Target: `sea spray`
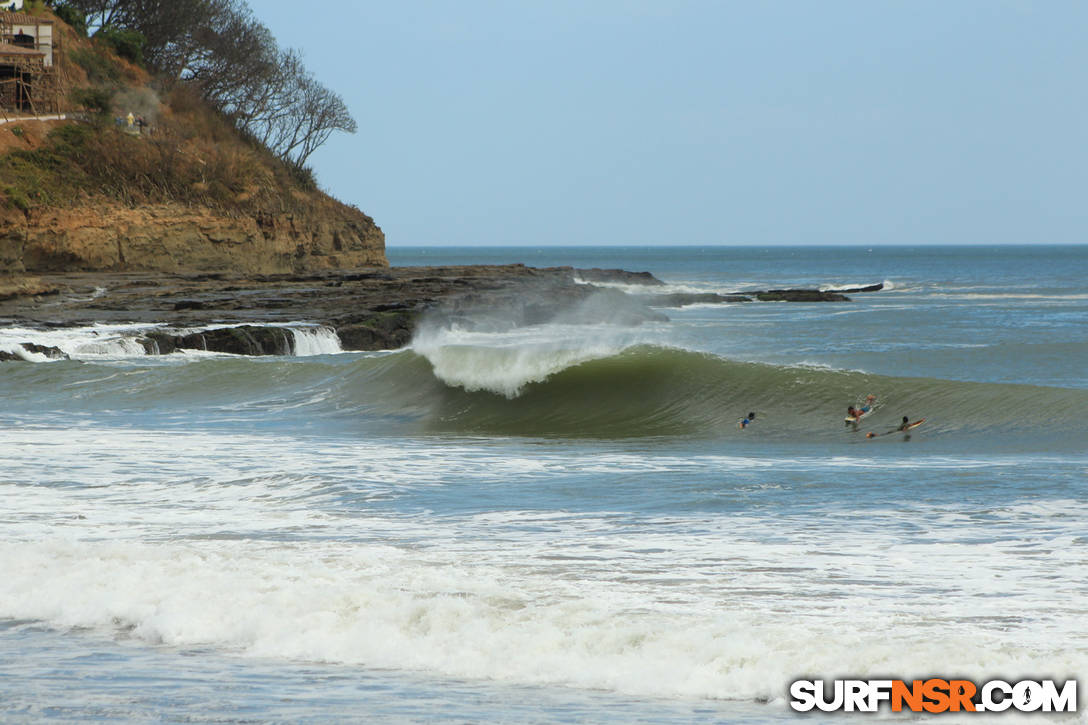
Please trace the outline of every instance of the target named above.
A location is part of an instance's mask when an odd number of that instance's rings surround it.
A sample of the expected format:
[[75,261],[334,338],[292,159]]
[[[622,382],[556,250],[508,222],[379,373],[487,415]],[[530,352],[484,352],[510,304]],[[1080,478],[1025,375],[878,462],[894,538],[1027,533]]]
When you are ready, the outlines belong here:
[[485,391],[511,398],[519,396],[527,385],[543,382],[556,373],[588,361],[611,357],[639,343],[647,336],[645,332],[605,325],[580,325],[552,324],[519,329],[503,333],[471,331],[460,327],[424,327],[413,339],[411,349],[431,362],[435,376],[448,385],[462,388],[468,392]]

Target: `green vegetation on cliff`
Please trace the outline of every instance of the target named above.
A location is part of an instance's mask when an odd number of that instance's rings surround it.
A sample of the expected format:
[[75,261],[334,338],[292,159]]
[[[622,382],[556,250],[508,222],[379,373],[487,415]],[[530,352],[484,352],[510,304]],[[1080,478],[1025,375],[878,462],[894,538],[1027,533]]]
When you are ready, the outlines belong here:
[[[182,86],[168,93],[155,121],[142,135],[130,133],[127,126],[114,123],[107,112],[94,111],[89,122],[56,124],[38,148],[19,149],[0,157],[0,187],[12,204],[25,211],[36,206],[70,206],[103,197],[130,205],[171,202],[201,205],[226,212],[270,208],[279,211],[293,209],[299,201],[295,192],[314,192],[313,178],[275,157],[266,149],[243,138],[228,122]],[[89,108],[101,102],[86,89],[81,97]]]
[[[354,131],[355,126],[341,100],[310,77],[292,51],[280,51],[272,36],[240,0],[176,0],[170,3],[137,0],[68,0],[54,3],[55,15],[40,5],[28,11],[54,18],[57,36],[59,80],[63,103],[80,121],[54,124],[42,138],[24,137],[22,125],[0,126],[0,136],[10,134],[9,143],[0,143],[0,187],[0,200],[25,212],[38,207],[69,207],[101,198],[131,206],[165,203],[205,206],[223,213],[292,212],[318,189],[312,171],[304,165],[310,153],[334,130]],[[306,90],[319,99],[306,107]]]

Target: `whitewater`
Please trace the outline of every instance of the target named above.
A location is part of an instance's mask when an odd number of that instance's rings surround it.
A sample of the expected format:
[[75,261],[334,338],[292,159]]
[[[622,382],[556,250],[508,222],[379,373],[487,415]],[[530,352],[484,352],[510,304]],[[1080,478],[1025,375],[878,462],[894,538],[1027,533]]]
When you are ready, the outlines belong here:
[[[426,323],[404,350],[344,352],[334,331],[299,320],[291,329],[293,355],[252,358],[192,350],[153,356],[138,340],[152,325],[105,325],[36,329],[0,319],[0,348],[25,360],[0,364],[0,716],[3,722],[319,721],[432,722],[781,722],[802,719],[786,703],[794,679],[956,676],[973,680],[1088,677],[1088,374],[1088,247],[858,247],[410,248],[389,250],[393,265],[506,263],[647,270],[666,283],[663,292],[728,292],[787,287],[842,289],[884,283],[847,303],[740,303],[663,309],[669,320],[627,327],[600,310],[520,328],[492,309]],[[876,406],[855,428],[842,418],[871,393]],[[56,346],[72,358],[58,361],[22,345]],[[902,416],[927,421],[909,435],[893,432]],[[737,422],[751,411],[757,422],[743,430]]]

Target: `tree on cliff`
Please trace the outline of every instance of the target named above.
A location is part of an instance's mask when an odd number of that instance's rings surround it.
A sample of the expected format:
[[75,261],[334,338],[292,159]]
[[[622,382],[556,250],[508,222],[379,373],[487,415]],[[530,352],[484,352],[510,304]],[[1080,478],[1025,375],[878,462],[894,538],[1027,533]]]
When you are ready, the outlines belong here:
[[143,38],[142,55],[147,64],[172,82],[187,83],[232,120],[239,129],[268,148],[285,161],[301,167],[335,130],[354,133],[358,127],[342,98],[306,70],[297,51],[281,49],[269,29],[255,17],[245,0],[59,0],[56,5],[74,10],[84,18],[88,27],[106,35],[117,29],[139,33]]

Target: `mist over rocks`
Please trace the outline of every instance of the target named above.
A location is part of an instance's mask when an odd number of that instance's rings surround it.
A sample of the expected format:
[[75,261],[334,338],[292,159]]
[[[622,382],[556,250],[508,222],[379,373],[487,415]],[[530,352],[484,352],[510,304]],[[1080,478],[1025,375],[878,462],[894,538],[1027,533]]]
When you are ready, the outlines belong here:
[[40,329],[108,324],[157,324],[135,341],[149,354],[165,354],[184,349],[247,355],[287,355],[296,353],[294,331],[301,324],[322,326],[336,332],[343,350],[390,350],[408,345],[422,324],[489,332],[543,324],[635,326],[669,321],[658,308],[761,301],[849,301],[842,293],[790,289],[730,294],[649,292],[665,285],[650,273],[564,267],[537,268],[514,264],[429,267],[380,267],[265,274],[210,272],[184,274],[127,272],[42,274],[32,290],[51,290],[49,296],[16,293],[0,301],[0,324]]

